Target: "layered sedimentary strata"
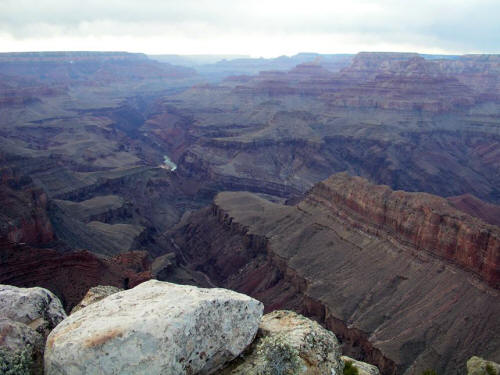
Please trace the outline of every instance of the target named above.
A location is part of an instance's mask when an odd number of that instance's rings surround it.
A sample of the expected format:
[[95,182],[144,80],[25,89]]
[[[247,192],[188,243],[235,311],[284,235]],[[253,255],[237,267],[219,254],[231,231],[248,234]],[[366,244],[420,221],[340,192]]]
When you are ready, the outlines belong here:
[[299,207],[306,206],[319,208],[337,216],[343,221],[368,233],[373,233],[382,238],[408,246],[419,251],[426,251],[478,274],[481,278],[494,287],[500,288],[500,228],[483,222],[459,211],[442,198],[423,193],[409,193],[401,191],[393,191],[387,186],[376,186],[359,177],[351,177],[346,174],[337,174],[322,182],[316,184]]
[[96,85],[125,80],[139,80],[149,78],[184,78],[195,74],[194,70],[188,68],[175,66],[168,64],[161,64],[153,60],[148,59],[145,55],[138,53],[110,52],[35,52],[31,53],[0,53],[0,66],[3,74],[27,77],[43,81],[62,83],[81,83]]
[[[437,233],[434,226],[441,222],[435,218],[444,207],[432,208],[435,203],[447,204],[445,200],[425,194],[410,194],[397,192],[340,174],[313,188],[303,201],[295,206],[275,204],[248,193],[222,193],[217,196],[212,207],[191,215],[173,234],[179,252],[195,271],[203,271],[217,284],[249,294],[263,301],[268,311],[281,308],[293,309],[319,320],[343,341],[344,353],[377,365],[383,374],[418,374],[430,367],[441,373],[450,374],[464,371],[463,363],[475,352],[490,358],[500,358],[498,335],[500,324],[497,312],[500,308],[498,289],[492,288],[483,279],[493,283],[499,273],[489,262],[498,255],[498,247],[485,247],[481,238],[486,231],[493,240],[499,229],[469,217],[462,217],[462,226],[448,215],[467,215],[448,210]],[[463,253],[483,261],[463,264]],[[376,205],[381,192],[387,194],[384,206]],[[396,211],[402,209],[389,220],[384,210]],[[334,198],[352,193],[351,200]],[[336,192],[326,194],[324,185]],[[472,233],[479,228],[482,235],[477,237]],[[456,244],[454,253],[449,251],[451,244]],[[368,211],[357,211],[351,207],[360,207]],[[411,223],[410,230],[402,223]],[[433,249],[424,248],[433,243]],[[412,202],[421,207],[411,207]],[[429,215],[430,220],[422,220]]]
[[482,85],[474,86],[464,75],[475,74],[480,82],[498,82],[498,72],[494,56],[475,59],[464,57],[447,58],[422,56],[415,54],[361,53],[355,57],[352,64],[341,72],[330,72],[318,61],[301,64],[288,71],[266,71],[253,76],[233,77],[218,84],[195,86],[180,93],[164,97],[156,103],[141,131],[151,135],[167,150],[181,170],[197,173],[196,168],[183,160],[194,159],[197,165],[202,165],[208,180],[241,179],[248,181],[274,183],[303,193],[315,183],[341,171],[367,177],[376,182],[407,191],[423,191],[445,197],[470,193],[485,201],[496,203],[500,202],[498,163],[500,155],[498,88]]
[[2,239],[0,243],[0,283],[24,287],[40,286],[50,290],[59,297],[68,311],[79,302],[91,287],[98,285],[109,285],[124,288],[130,288],[142,282],[151,278],[151,264],[148,260],[148,254],[143,251],[138,251],[121,254],[114,258],[99,256],[87,251],[76,251],[63,253],[50,249],[33,248],[26,245],[15,244],[8,240]]

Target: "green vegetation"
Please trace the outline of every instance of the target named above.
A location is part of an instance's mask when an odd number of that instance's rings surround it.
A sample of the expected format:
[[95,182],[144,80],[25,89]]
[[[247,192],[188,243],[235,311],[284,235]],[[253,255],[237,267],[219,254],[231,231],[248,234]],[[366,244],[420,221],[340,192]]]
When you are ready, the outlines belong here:
[[33,363],[32,356],[33,350],[31,346],[27,345],[24,349],[16,353],[12,353],[4,349],[0,349],[0,375],[32,375],[32,369]]
[[437,372],[434,370],[429,369],[425,370],[422,374],[423,375],[437,375]]
[[496,371],[490,363],[487,363],[485,369],[487,374],[490,375],[497,375]]
[[358,375],[359,373],[358,369],[353,365],[353,362],[349,361],[345,361],[345,364],[343,372],[344,375]]
[[294,348],[283,340],[282,336],[269,336],[262,339],[257,350],[260,355],[263,355],[266,360],[265,367],[261,373],[261,375],[294,375],[300,367],[299,351]]

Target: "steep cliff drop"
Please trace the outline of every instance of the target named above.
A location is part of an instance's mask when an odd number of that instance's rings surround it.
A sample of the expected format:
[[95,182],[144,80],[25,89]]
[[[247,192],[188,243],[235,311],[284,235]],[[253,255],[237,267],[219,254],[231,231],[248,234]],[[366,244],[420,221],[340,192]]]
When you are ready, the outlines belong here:
[[474,352],[498,362],[500,355],[499,324],[499,247],[500,229],[456,210],[444,199],[427,194],[392,191],[386,186],[375,186],[360,178],[339,173],[318,184],[295,207],[272,203],[254,194],[229,192],[219,194],[211,207],[194,213],[182,222],[172,234],[177,250],[193,270],[204,272],[218,285],[249,294],[264,302],[267,311],[282,308],[292,309],[316,319],[334,332],[342,340],[345,354],[376,364],[383,374],[418,374],[431,367],[441,374],[464,373],[464,364]]
[[68,313],[79,302],[91,287],[102,284],[111,285],[122,288],[131,288],[151,278],[151,264],[145,251],[132,251],[123,253],[113,257],[100,256],[84,250],[61,253],[52,249],[31,247],[25,244],[14,243],[6,239],[0,238],[0,283],[24,287],[32,287],[39,286],[48,289],[59,297]]

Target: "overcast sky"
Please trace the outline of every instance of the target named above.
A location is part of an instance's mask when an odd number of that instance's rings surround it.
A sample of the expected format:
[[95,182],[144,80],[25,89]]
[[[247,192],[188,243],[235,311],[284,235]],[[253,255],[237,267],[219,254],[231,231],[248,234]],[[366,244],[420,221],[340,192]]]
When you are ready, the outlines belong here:
[[360,51],[413,51],[425,53],[500,53],[500,0],[332,0],[326,1],[312,0],[53,0],[0,0],[0,51],[86,50],[143,52],[153,54],[245,54],[268,57],[301,52],[338,53],[354,53]]

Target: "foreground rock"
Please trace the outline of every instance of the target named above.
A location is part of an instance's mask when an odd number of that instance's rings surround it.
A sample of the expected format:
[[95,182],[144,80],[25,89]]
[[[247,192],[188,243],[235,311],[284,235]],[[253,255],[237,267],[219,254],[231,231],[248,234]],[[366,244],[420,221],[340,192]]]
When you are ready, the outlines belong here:
[[42,335],[26,325],[4,317],[0,317],[0,374],[6,374],[11,375],[16,374],[32,374],[37,375],[43,373],[43,352],[45,340]]
[[257,331],[263,308],[260,302],[242,294],[222,289],[203,289],[150,280],[132,289],[114,294],[73,314],[52,331],[47,341],[45,355],[45,374],[95,374],[99,373],[114,374],[209,374],[219,369],[223,364],[239,355],[252,341]]
[[2,374],[6,373],[19,374],[25,373],[38,374],[43,373],[43,356],[45,340],[50,331],[61,321],[66,317],[61,303],[54,294],[44,288],[19,288],[7,285],[0,285],[0,370]]
[[353,367],[355,367],[358,371],[358,375],[380,375],[380,371],[379,370],[376,366],[369,364],[365,362],[358,361],[354,359],[347,356],[342,356],[341,359],[342,359],[344,363],[351,362]]
[[340,359],[340,346],[334,334],[323,328],[317,323],[291,311],[275,311],[264,316],[259,327],[258,337],[246,353],[232,363],[220,374],[225,375],[245,375],[267,373],[286,373],[290,371],[294,374],[320,375],[341,374],[343,369],[343,363]]
[[45,289],[37,287],[33,288],[20,288],[8,285],[0,285],[0,316],[26,325],[38,332],[45,338],[54,327],[66,317],[66,314],[59,299],[52,293]]
[[80,303],[73,308],[70,314],[72,314],[80,310],[109,296],[110,295],[117,293],[124,290],[113,286],[104,286],[100,285],[95,287],[91,287]]
[[484,359],[476,356],[472,356],[467,362],[467,375],[496,375],[500,374],[500,364],[490,361]]

